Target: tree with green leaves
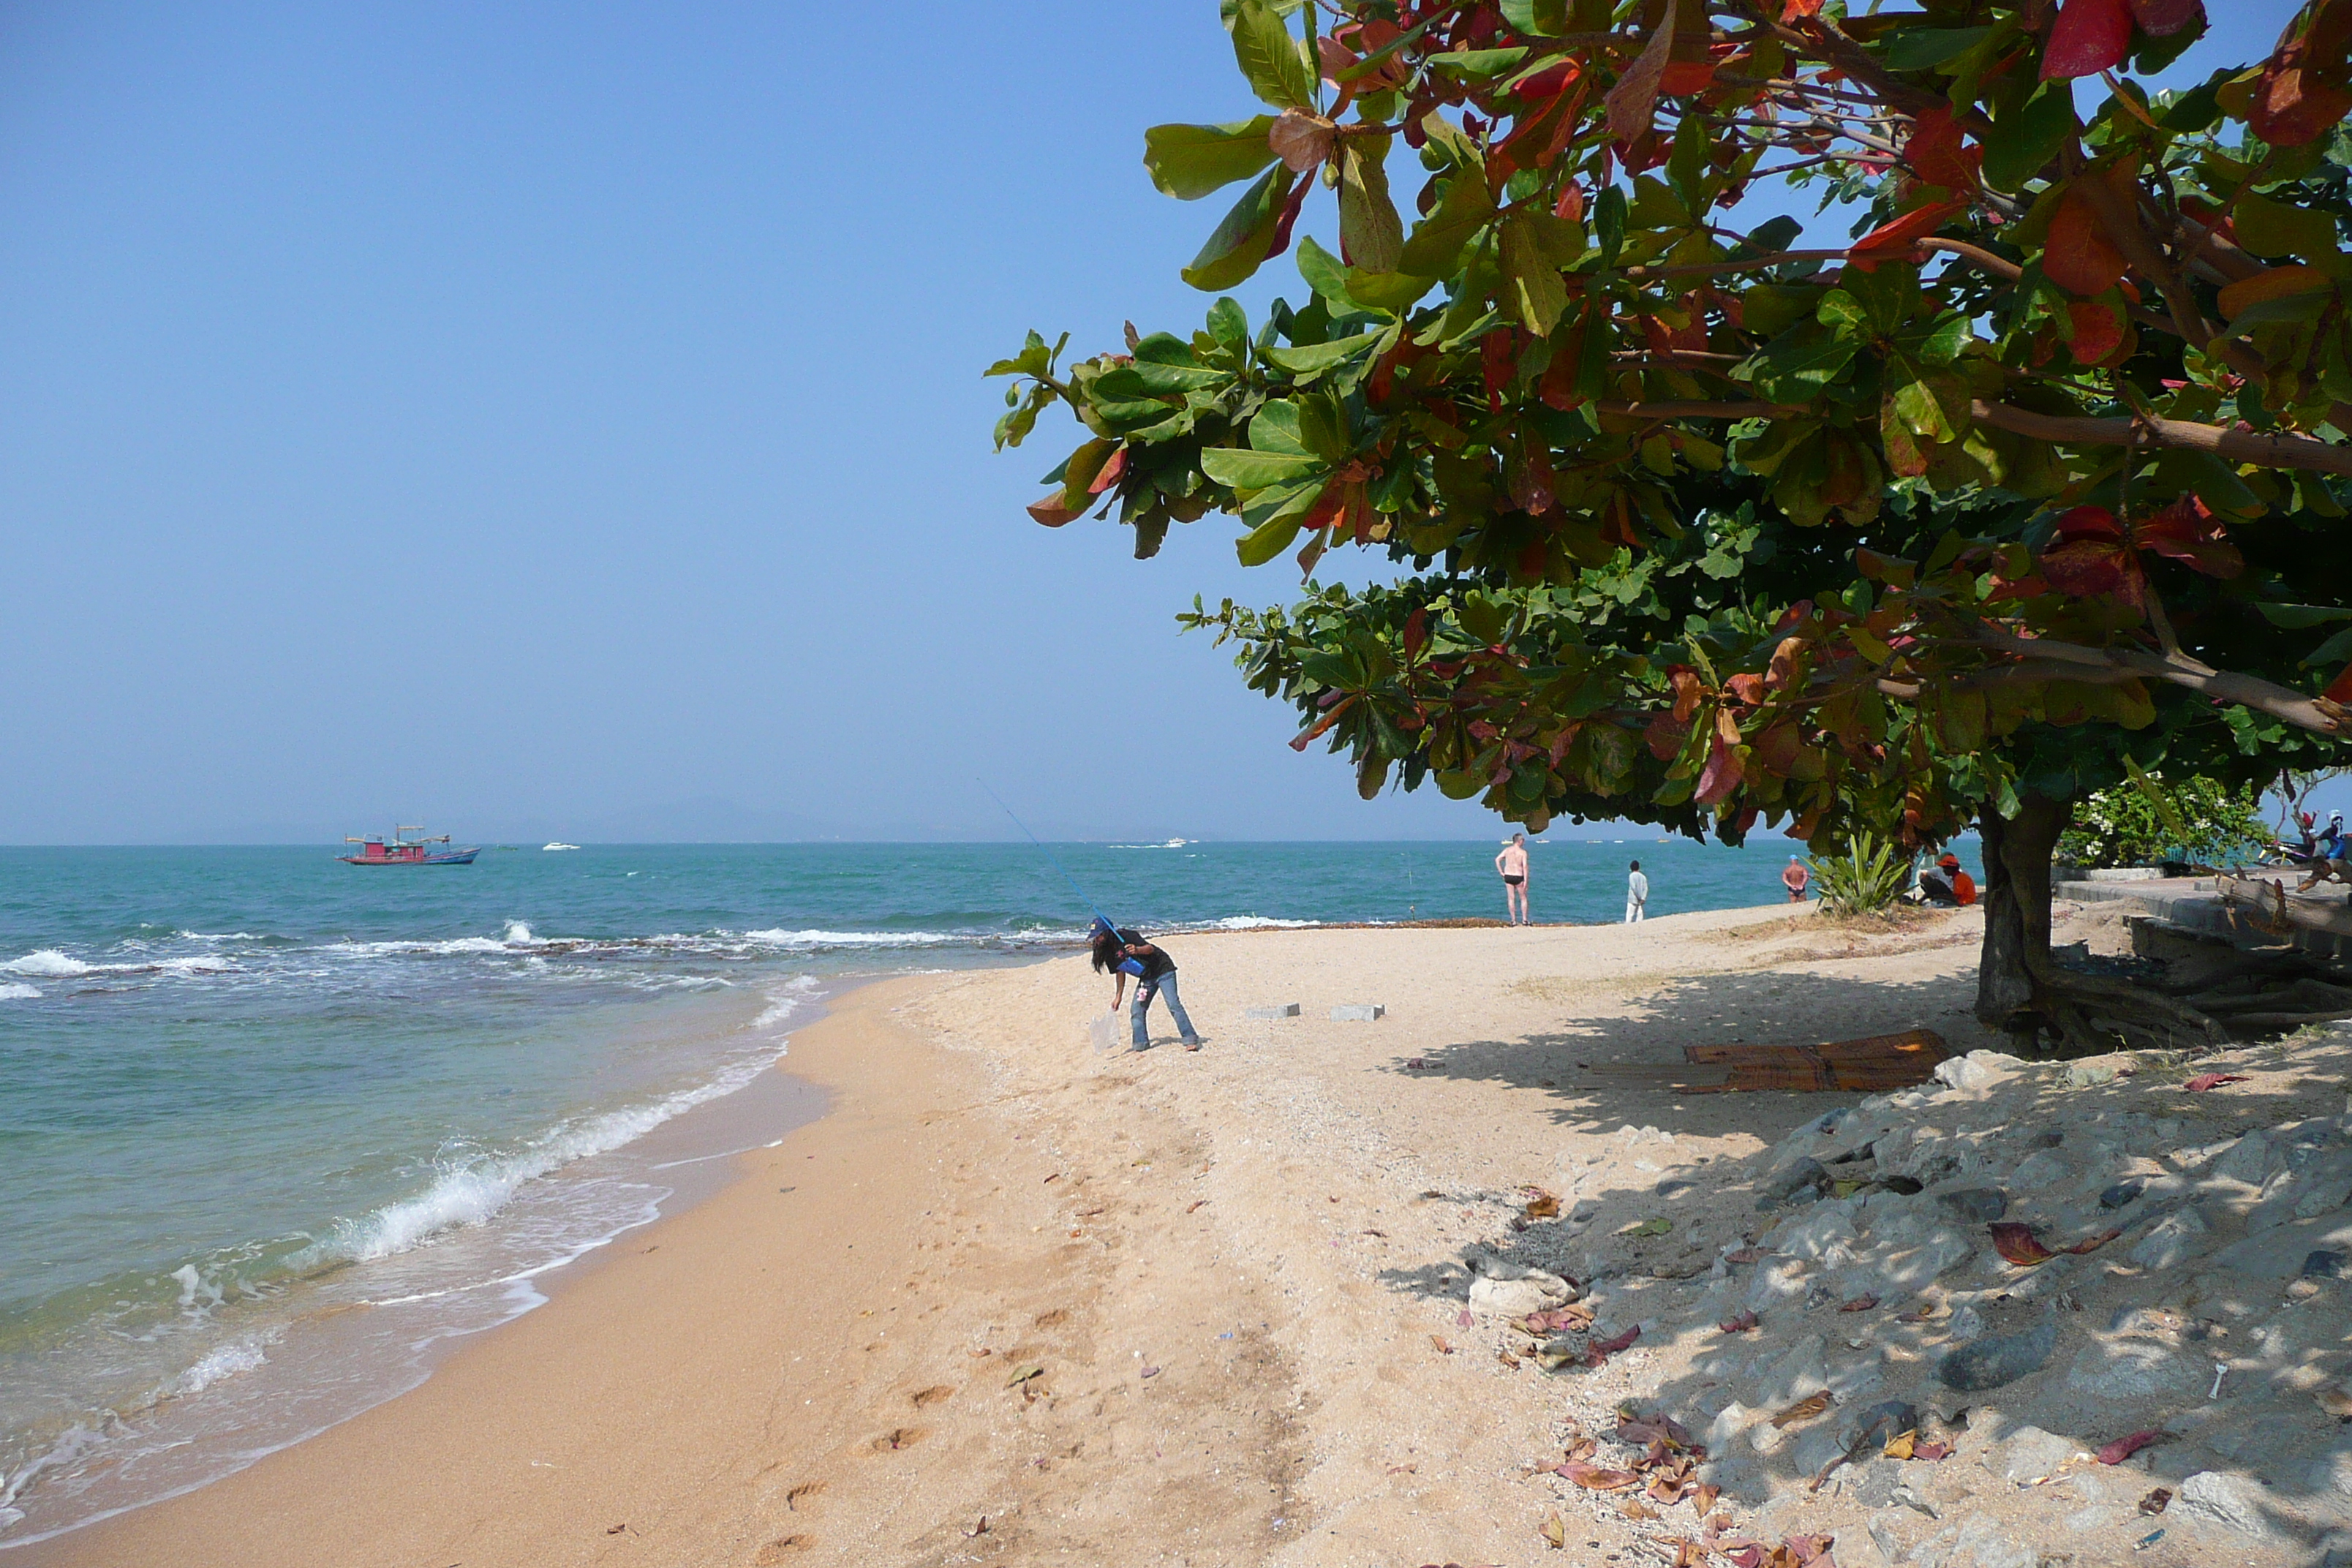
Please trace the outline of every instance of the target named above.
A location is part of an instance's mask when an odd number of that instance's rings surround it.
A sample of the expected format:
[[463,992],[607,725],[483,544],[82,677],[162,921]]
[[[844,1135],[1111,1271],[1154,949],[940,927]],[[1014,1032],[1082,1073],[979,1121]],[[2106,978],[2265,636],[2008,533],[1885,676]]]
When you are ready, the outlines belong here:
[[[2238,781],[2341,763],[2352,725],[2352,611],[2343,572],[2352,426],[2351,206],[2352,0],[2315,0],[2265,58],[2174,93],[2144,87],[2207,28],[2200,0],[1924,0],[1918,9],[1857,16],[1831,0],[1228,0],[1223,8],[1241,77],[1266,110],[1246,121],[1149,130],[1146,169],[1175,198],[1244,187],[1182,275],[1214,293],[1292,249],[1308,297],[1256,322],[1220,298],[1198,331],[1151,333],[1075,363],[1036,336],[991,373],[1014,377],[998,444],[1017,446],[1057,404],[1086,427],[1031,515],[1056,527],[1100,506],[1151,556],[1173,522],[1234,515],[1245,564],[1370,548],[1405,574],[1365,591],[1314,587],[1288,610],[1199,607],[1189,620],[1239,641],[1244,676],[1354,762],[1362,791],[1426,781],[1538,829],[1558,816],[1626,817],[1737,842],[1759,820],[1829,846],[1869,827],[1921,846],[1979,823],[1987,845],[1987,931],[1979,1013],[1990,1024],[2081,1048],[2124,1031],[2211,1031],[2200,1014],[2052,966],[2048,951],[2050,856],[2074,799],[2140,766]],[[1854,232],[1810,244],[1795,219],[1746,220],[1748,195],[1773,181],[1821,190]],[[1399,140],[1424,171],[1409,230],[1389,185]],[[1295,230],[1318,188],[1335,195],[1337,252]]]

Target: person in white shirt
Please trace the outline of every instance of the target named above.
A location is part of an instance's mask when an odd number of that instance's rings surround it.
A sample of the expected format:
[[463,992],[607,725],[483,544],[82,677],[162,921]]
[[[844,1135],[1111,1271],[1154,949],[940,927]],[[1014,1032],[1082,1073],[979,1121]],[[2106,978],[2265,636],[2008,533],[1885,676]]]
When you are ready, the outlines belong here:
[[1624,923],[1634,923],[1643,921],[1645,905],[1649,891],[1649,884],[1640,867],[1640,863],[1637,859],[1631,862]]

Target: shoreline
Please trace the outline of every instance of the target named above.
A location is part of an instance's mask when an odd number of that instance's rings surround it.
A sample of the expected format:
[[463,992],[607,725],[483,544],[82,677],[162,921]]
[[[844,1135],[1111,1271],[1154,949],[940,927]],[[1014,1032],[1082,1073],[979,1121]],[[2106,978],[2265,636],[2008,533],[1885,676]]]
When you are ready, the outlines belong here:
[[[1722,1040],[1809,1040],[1929,1022],[1956,1034],[1974,922],[1943,916],[1888,939],[1815,929],[1807,910],[1768,905],[1619,926],[1315,929],[1186,934],[1174,948],[1208,1052],[1091,1053],[1081,1042],[1104,988],[1080,959],[885,979],[843,994],[793,1036],[787,1068],[833,1096],[827,1114],[714,1169],[729,1178],[703,1202],[631,1233],[537,1309],[457,1352],[423,1385],[205,1488],[8,1554],[26,1565],[172,1562],[753,1563],[1019,1561],[1063,1551],[1106,1561],[1506,1561],[1527,1555],[1526,1521],[1492,1507],[1493,1479],[1539,1449],[1554,1417],[1542,1389],[1456,1354],[1463,1249],[1496,1228],[1525,1184],[1589,1197],[1659,1179],[1646,1173],[1748,1154],[1851,1096],[1774,1094],[1692,1099],[1570,1080],[1581,1061],[1653,1060],[1699,1028]],[[1658,1156],[1617,1136],[1617,1123],[1680,1131]],[[1320,1014],[1350,1001],[1387,1005],[1381,1024],[1338,1024]],[[1245,1007],[1294,1000],[1303,1018],[1245,1021]]]

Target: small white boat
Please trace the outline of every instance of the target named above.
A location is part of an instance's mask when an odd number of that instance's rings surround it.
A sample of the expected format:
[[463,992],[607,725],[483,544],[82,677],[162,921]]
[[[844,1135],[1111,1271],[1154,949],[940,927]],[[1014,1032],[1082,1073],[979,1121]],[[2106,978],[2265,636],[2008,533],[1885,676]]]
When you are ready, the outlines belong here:
[[560,842],[549,842],[542,847],[544,852],[578,850],[582,847],[578,845]]

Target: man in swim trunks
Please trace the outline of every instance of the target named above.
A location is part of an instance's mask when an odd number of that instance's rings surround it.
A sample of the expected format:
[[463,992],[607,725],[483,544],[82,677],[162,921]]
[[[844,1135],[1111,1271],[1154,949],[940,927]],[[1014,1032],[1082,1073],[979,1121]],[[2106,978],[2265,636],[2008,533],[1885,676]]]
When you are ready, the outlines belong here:
[[1798,856],[1791,854],[1788,867],[1781,873],[1781,879],[1788,892],[1790,902],[1805,902],[1811,875]]
[[1528,865],[1524,832],[1515,834],[1496,858],[1495,863],[1506,887],[1507,924],[1531,924],[1527,887]]

